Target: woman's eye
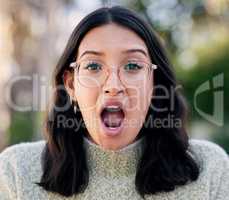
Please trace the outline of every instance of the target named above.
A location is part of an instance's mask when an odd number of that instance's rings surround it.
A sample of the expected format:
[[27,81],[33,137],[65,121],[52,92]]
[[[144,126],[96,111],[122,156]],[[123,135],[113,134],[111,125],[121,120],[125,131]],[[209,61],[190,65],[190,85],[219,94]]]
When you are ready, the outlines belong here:
[[93,71],[100,70],[101,69],[101,65],[97,63],[89,63],[91,64],[87,64],[84,68],[85,69],[89,69],[87,70]]
[[142,67],[140,64],[136,63],[129,63],[125,65],[125,70],[130,71],[135,71],[141,69]]

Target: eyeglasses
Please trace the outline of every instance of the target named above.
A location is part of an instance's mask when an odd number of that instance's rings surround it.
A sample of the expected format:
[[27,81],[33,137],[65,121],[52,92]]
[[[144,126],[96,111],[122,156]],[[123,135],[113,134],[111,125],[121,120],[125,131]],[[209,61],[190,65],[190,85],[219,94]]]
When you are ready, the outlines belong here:
[[[70,64],[70,67],[76,69],[77,71],[77,77],[79,81],[80,84],[86,87],[97,87],[103,85],[107,79],[110,73],[111,68],[102,62],[97,60],[83,60],[79,62],[74,62]],[[121,82],[126,85],[132,86],[136,86],[148,80],[152,71],[158,67],[154,64],[138,60],[128,60],[127,62],[123,62],[117,69],[118,71],[118,75]]]

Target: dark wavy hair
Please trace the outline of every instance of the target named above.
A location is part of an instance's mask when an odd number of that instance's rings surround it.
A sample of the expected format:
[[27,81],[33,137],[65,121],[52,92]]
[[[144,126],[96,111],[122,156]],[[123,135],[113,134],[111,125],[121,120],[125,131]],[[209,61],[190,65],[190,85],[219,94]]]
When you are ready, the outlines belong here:
[[[79,45],[82,39],[89,30],[96,27],[111,23],[115,23],[130,29],[143,39],[148,49],[152,62],[159,67],[154,74],[154,87],[162,86],[169,91],[178,85],[172,70],[172,66],[158,37],[151,26],[133,11],[119,6],[103,7],[92,12],[82,19],[72,33],[65,49],[54,71],[53,77],[54,95],[54,99],[51,103],[45,122],[45,135],[47,142],[43,151],[42,160],[43,173],[40,182],[37,184],[47,191],[55,192],[67,197],[83,192],[87,187],[89,179],[89,174],[86,159],[86,154],[83,145],[83,136],[86,132],[85,127],[81,127],[76,131],[76,123],[74,127],[58,126],[58,116],[63,116],[67,119],[76,119],[78,122],[82,120],[82,116],[80,110],[74,114],[73,106],[70,101],[69,96],[65,88],[58,89],[59,86],[63,86],[63,74],[65,70],[70,70],[69,64],[75,61]],[[187,108],[180,92],[176,88],[173,92],[173,106],[170,98],[152,98],[150,107],[146,116],[145,122],[150,118],[156,118],[162,120],[171,115],[175,118],[180,119],[182,123],[177,127],[173,126],[165,127],[147,126],[143,125],[137,137],[144,136],[146,139],[143,147],[143,153],[138,165],[135,180],[136,191],[143,197],[147,194],[154,194],[158,192],[174,190],[176,186],[185,184],[189,181],[194,181],[198,179],[199,173],[199,169],[197,163],[187,151],[189,144],[185,126],[187,115]],[[156,89],[154,92],[154,96],[164,95],[164,91]],[[65,110],[57,109],[65,106],[69,105]],[[163,110],[158,108],[168,108]],[[156,109],[153,109],[152,104]]]

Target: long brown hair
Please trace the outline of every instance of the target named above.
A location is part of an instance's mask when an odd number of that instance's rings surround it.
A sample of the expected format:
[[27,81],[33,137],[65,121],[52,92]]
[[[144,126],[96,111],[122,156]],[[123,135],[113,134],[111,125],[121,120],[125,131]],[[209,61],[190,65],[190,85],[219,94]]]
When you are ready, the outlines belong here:
[[[77,127],[58,126],[58,117],[63,116],[67,119],[77,119],[78,122],[82,121],[82,116],[80,110],[75,114],[67,93],[65,89],[56,89],[60,86],[64,86],[62,77],[65,70],[70,70],[69,66],[75,59],[79,45],[82,39],[88,31],[95,27],[110,23],[116,23],[130,29],[139,35],[146,43],[152,62],[158,66],[154,76],[154,86],[160,85],[170,91],[170,88],[176,88],[176,80],[172,70],[172,66],[157,36],[147,22],[146,22],[133,11],[119,6],[112,7],[103,7],[96,10],[88,15],[76,26],[56,67],[53,76],[54,90],[56,91],[54,100],[51,105],[45,123],[47,143],[43,152],[43,173],[39,185],[48,191],[56,192],[64,196],[70,196],[82,192],[86,189],[89,178],[89,174],[83,146],[83,136],[86,130],[83,126],[76,130]],[[143,154],[137,167],[136,179],[135,180],[136,189],[143,198],[145,194],[154,194],[158,192],[174,190],[176,185],[183,185],[190,181],[197,180],[199,173],[199,169],[195,161],[186,151],[188,147],[188,136],[185,129],[185,122],[187,110],[183,99],[178,90],[174,90],[174,109],[167,109],[159,111],[150,107],[146,117],[146,122],[150,118],[164,119],[171,115],[181,120],[181,124],[178,128],[173,126],[160,128],[153,126],[144,124],[138,136],[144,135],[146,138],[146,142],[143,148]],[[170,108],[171,104],[170,99],[152,99],[151,105],[157,108]],[[154,96],[161,95],[162,91],[155,89]],[[64,110],[57,109],[65,106],[68,105]]]

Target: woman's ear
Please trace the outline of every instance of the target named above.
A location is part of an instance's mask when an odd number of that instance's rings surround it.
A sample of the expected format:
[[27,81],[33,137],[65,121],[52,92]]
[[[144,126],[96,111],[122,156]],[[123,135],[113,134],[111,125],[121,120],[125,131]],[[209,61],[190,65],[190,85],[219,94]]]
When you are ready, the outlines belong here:
[[74,89],[75,91],[74,86],[74,72],[71,72],[67,70],[65,72],[64,70],[63,79],[64,85],[68,94],[69,95],[71,99],[75,99],[73,98],[74,96],[74,91],[75,93]]

